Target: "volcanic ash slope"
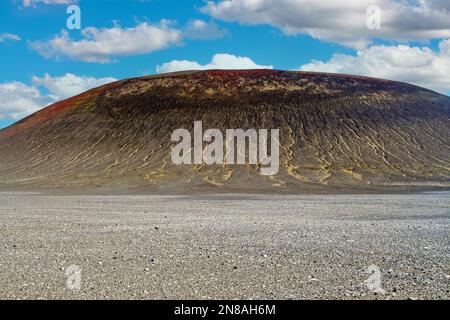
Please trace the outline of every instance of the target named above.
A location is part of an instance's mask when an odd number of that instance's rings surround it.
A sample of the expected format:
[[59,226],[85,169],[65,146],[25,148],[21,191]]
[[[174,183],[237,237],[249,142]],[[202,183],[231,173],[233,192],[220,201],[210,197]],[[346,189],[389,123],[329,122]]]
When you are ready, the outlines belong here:
[[[197,191],[296,192],[342,188],[357,190],[370,189],[384,189],[395,186],[419,187],[436,186],[450,187],[450,143],[449,138],[450,98],[412,85],[384,80],[343,75],[265,70],[245,70],[241,71],[197,71],[123,80],[95,89],[48,107],[13,125],[0,131],[0,186],[89,188],[94,187],[123,188],[185,192]],[[254,165],[173,165],[171,158],[171,134],[175,129],[184,128],[193,131],[194,121],[202,121],[204,130],[215,127],[223,132],[227,129],[280,129],[280,170],[276,176],[261,176],[259,167]]]

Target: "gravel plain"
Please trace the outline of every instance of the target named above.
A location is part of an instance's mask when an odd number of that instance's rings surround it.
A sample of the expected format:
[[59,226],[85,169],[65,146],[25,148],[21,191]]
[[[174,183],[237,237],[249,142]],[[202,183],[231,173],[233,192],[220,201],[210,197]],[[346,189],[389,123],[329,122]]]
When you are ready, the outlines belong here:
[[[57,195],[11,192],[0,192],[0,299],[450,299],[450,253],[449,246],[450,192],[386,195],[306,195],[302,196],[236,195],[180,196],[115,196]],[[380,291],[375,292],[369,288],[376,275],[369,270],[379,270]],[[79,286],[72,284],[75,275]]]

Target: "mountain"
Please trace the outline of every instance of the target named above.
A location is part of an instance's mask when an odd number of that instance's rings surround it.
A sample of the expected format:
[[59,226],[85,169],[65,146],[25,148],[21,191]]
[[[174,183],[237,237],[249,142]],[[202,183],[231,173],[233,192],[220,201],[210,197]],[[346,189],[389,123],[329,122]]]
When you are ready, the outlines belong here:
[[[184,193],[200,191],[271,192],[290,192],[299,193],[317,190],[386,190],[394,188],[450,187],[450,98],[425,89],[404,83],[346,75],[268,70],[213,70],[184,72],[123,80],[100,87],[50,106],[5,129],[0,131],[0,184],[4,187],[57,188],[103,188]],[[193,131],[194,121],[203,121],[203,129],[216,128],[224,132],[228,129],[280,129],[280,167],[277,176],[262,176],[257,165],[173,165],[170,153],[175,144],[171,139],[172,132],[180,127]]]

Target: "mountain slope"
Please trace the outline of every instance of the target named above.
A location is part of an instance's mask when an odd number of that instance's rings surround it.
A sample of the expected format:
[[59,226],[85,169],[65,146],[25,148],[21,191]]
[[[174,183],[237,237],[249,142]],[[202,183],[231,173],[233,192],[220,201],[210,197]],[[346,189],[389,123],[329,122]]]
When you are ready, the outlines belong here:
[[[48,107],[6,129],[0,130],[0,184],[10,186],[57,187],[137,187],[150,190],[175,190],[182,192],[209,190],[259,191],[280,192],[287,191],[300,192],[316,188],[382,188],[399,185],[412,186],[450,186],[450,98],[412,85],[376,79],[343,75],[265,70],[244,70],[240,71],[195,71],[123,80],[90,91]],[[249,165],[178,166],[171,164],[171,148],[175,145],[170,140],[172,131],[179,128],[193,129],[193,123],[202,120],[204,129],[217,128],[223,132],[231,128],[280,129],[280,172],[274,177],[261,176],[257,167]]]

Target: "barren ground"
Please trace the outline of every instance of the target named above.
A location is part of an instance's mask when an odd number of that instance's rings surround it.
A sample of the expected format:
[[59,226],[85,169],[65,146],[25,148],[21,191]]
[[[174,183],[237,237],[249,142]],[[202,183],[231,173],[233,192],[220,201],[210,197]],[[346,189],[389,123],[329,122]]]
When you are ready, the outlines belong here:
[[[207,299],[233,298],[246,299],[302,299],[325,298],[362,299],[449,299],[450,265],[449,238],[450,192],[442,192],[404,195],[342,195],[264,196],[253,195],[169,196],[81,196],[44,195],[4,191],[0,195],[0,299]],[[381,285],[385,294],[373,294],[363,282],[370,277],[366,268],[375,264],[381,270]],[[66,271],[73,264],[81,268],[81,289],[73,292],[66,287]]]

